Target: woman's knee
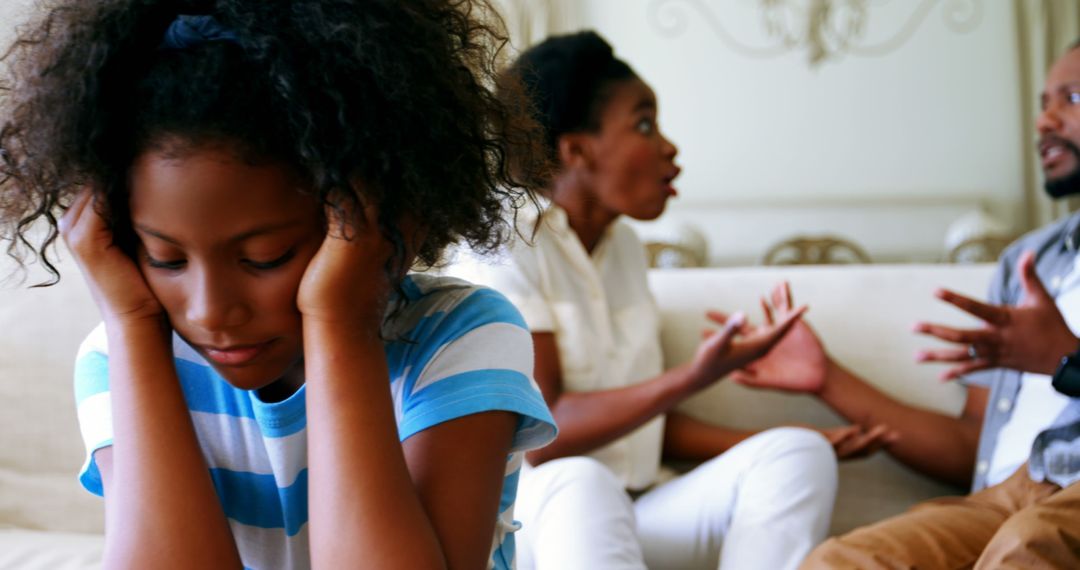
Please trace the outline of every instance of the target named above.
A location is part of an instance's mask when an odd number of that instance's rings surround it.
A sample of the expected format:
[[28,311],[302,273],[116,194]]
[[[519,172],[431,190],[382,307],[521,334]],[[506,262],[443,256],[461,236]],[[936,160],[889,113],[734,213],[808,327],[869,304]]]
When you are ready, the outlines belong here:
[[783,427],[767,430],[757,435],[765,440],[758,457],[766,457],[773,461],[779,461],[790,462],[796,469],[811,469],[818,470],[835,475],[837,462],[835,453],[831,445],[823,435],[816,431],[804,428],[790,427]]
[[546,472],[551,485],[557,488],[572,488],[579,489],[583,492],[602,493],[616,492],[625,494],[624,487],[612,471],[602,463],[589,457],[576,456],[557,459],[547,462],[535,468],[539,472]]

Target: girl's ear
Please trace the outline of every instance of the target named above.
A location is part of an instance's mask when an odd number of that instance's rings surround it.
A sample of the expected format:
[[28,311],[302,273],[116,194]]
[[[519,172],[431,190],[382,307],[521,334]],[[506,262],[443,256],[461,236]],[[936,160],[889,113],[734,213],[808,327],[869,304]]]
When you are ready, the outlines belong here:
[[571,170],[584,168],[588,168],[592,165],[591,140],[587,133],[569,133],[560,136],[557,143],[558,159],[562,170]]

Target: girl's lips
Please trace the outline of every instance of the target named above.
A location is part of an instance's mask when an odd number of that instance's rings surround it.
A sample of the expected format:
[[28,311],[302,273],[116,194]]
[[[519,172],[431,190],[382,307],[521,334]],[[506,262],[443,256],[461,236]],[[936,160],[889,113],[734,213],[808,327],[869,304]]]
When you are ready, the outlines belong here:
[[208,359],[220,365],[237,366],[249,363],[257,357],[269,346],[270,341],[254,345],[235,346],[220,348],[203,346],[202,349]]

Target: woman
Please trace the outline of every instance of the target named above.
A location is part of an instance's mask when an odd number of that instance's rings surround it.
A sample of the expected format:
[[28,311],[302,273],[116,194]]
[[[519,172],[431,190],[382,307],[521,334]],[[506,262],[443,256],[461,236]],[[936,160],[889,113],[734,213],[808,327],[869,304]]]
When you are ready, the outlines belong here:
[[[673,411],[675,404],[765,354],[799,318],[803,309],[778,310],[776,322],[751,331],[741,316],[708,315],[724,327],[703,341],[691,362],[663,371],[657,309],[647,287],[644,248],[621,218],[655,219],[676,193],[671,183],[679,175],[675,146],[658,130],[656,94],[595,32],[552,38],[523,53],[508,72],[527,84],[556,169],[546,192],[548,202],[527,239],[513,244],[503,265],[465,262],[458,270],[505,293],[522,311],[534,339],[536,378],[560,428],[556,442],[530,454],[520,482],[518,518],[523,522],[518,563],[523,568],[671,568],[792,569],[827,532],[836,486],[836,455],[824,436],[808,429],[780,428],[757,434],[722,429]],[[691,472],[661,485],[660,456],[706,462]]]

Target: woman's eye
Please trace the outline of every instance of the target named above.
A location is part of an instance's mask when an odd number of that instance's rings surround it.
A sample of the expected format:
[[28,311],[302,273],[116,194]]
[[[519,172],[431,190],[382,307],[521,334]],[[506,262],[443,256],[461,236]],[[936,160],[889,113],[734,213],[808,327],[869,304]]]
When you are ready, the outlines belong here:
[[185,260],[171,260],[169,261],[156,259],[147,254],[145,258],[147,265],[153,268],[177,271],[182,268],[186,262]]
[[639,133],[647,135],[651,135],[655,130],[655,124],[653,120],[649,118],[642,118],[636,125],[636,129]]
[[275,259],[267,261],[258,261],[250,259],[245,259],[242,261],[250,267],[257,270],[267,270],[276,268],[281,266],[288,262],[295,254],[295,250],[291,249],[281,256]]

